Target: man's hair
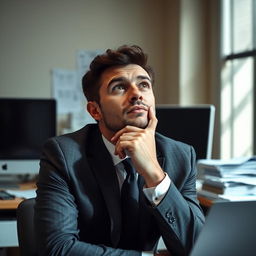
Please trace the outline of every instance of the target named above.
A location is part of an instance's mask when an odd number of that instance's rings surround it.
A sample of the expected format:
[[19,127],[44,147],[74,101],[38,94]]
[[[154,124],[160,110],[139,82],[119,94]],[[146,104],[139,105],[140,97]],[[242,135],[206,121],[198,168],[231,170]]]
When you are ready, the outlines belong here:
[[89,71],[83,76],[82,81],[82,86],[84,94],[88,101],[95,101],[100,104],[100,100],[99,91],[101,86],[100,82],[102,73],[109,68],[117,66],[123,66],[131,64],[136,64],[142,67],[149,75],[153,84],[154,79],[154,75],[153,71],[151,67],[147,65],[147,56],[140,47],[135,45],[131,46],[124,45],[120,47],[116,50],[108,49],[104,54],[96,56],[90,65]]

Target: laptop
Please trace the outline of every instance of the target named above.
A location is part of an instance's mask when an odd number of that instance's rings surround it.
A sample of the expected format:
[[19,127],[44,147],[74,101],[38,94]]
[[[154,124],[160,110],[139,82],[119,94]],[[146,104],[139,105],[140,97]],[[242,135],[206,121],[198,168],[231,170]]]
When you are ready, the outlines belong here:
[[228,202],[217,202],[213,204],[209,210],[204,227],[203,228],[191,252],[190,256],[256,256],[256,201],[240,201],[232,202]]

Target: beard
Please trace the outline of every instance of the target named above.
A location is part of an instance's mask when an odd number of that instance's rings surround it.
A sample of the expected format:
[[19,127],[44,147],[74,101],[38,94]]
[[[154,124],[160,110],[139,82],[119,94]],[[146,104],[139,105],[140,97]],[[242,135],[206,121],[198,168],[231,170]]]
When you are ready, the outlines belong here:
[[149,122],[148,118],[143,118],[144,113],[138,113],[135,117],[131,119],[127,118],[123,118],[121,121],[121,118],[107,118],[111,115],[108,115],[103,112],[102,111],[103,117],[103,119],[104,123],[108,130],[115,133],[120,130],[127,126],[127,125],[132,126],[139,128],[144,129],[148,126],[148,122]]
[[123,110],[122,116],[118,115],[116,115],[115,111],[111,112],[111,110],[106,112],[105,111],[101,104],[99,104],[100,108],[101,108],[102,118],[105,125],[108,130],[115,133],[123,128],[128,125],[143,129],[147,127],[149,122],[148,117],[142,117],[145,116],[145,113],[138,113],[131,118],[129,116],[129,112],[131,107],[135,105],[142,105],[147,108],[149,108],[149,106],[137,98],[136,100],[132,101],[128,107]]

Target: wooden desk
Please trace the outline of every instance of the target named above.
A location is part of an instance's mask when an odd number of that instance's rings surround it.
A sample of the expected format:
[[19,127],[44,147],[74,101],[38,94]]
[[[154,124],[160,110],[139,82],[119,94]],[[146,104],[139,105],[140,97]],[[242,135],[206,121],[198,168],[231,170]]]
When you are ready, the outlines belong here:
[[[17,209],[18,206],[20,202],[24,200],[23,198],[14,198],[16,199],[4,200],[0,200],[0,210],[13,210]],[[20,191],[32,189],[36,189],[36,185],[35,182],[28,182],[24,183],[18,185],[20,186],[16,189],[12,189],[14,190],[18,190]],[[4,189],[0,187],[0,189]]]
[[24,200],[23,198],[14,198],[16,199],[6,200],[0,200],[0,210],[16,210],[20,202]]

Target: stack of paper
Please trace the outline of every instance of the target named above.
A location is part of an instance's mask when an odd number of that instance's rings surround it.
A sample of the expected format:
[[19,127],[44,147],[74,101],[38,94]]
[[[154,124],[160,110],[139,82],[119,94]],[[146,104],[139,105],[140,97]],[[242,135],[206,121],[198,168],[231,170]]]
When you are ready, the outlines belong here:
[[221,199],[236,200],[240,200],[244,198],[244,200],[256,200],[256,156],[252,157],[248,157],[238,158],[228,160],[199,160],[197,165],[198,167],[198,176],[202,183],[201,189],[198,191],[198,195],[211,199]]

